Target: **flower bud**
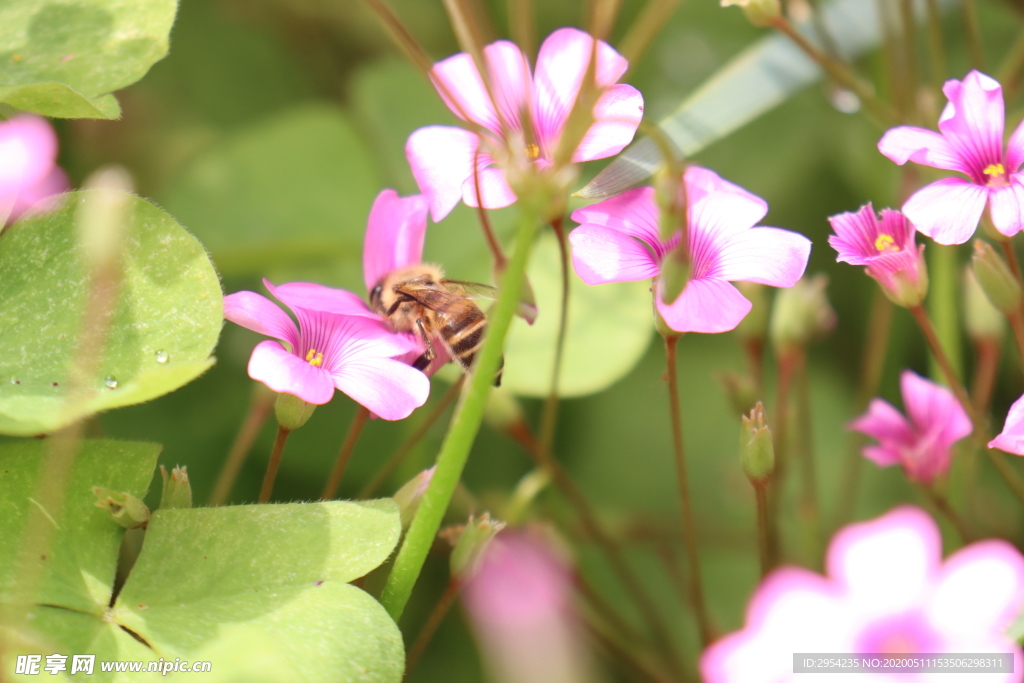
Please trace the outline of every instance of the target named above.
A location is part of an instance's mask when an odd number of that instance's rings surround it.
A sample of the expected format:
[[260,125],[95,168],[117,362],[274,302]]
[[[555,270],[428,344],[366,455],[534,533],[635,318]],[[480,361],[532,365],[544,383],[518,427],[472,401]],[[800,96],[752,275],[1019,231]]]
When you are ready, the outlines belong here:
[[982,341],[1000,341],[1004,338],[1005,326],[1005,318],[991,303],[979,284],[972,267],[964,267],[964,305],[965,327],[969,338],[976,343]]
[[672,250],[663,261],[658,281],[658,292],[665,304],[673,304],[682,293],[692,275],[692,266],[687,249],[683,247]]
[[686,220],[685,192],[681,191],[682,186],[680,180],[682,172],[678,165],[673,163],[666,163],[659,170],[654,177],[655,196],[659,209],[659,222],[661,239],[666,242],[680,231]]
[[988,299],[995,308],[1007,316],[1020,310],[1022,292],[1020,284],[1005,262],[988,243],[975,239],[972,260],[973,269],[978,282]]
[[93,492],[98,498],[96,506],[107,510],[112,520],[122,527],[129,529],[143,528],[147,525],[150,518],[150,511],[143,501],[128,492],[119,492],[103,487],[93,487]]
[[169,475],[162,464],[160,469],[163,482],[161,500],[158,509],[188,509],[192,507],[192,494],[186,467],[176,466]]
[[756,26],[763,27],[771,26],[781,15],[781,9],[779,0],[721,0],[721,7],[736,6],[741,7],[750,23]]
[[716,375],[716,378],[721,385],[729,401],[730,407],[741,417],[753,409],[758,400],[756,384],[751,377],[732,372],[724,372]]
[[497,520],[492,520],[489,513],[485,512],[480,518],[471,517],[459,536],[450,558],[450,569],[452,577],[462,582],[468,581],[476,572],[487,548],[494,536],[505,527],[505,523]]
[[275,415],[281,428],[291,431],[304,425],[312,414],[317,405],[308,403],[297,396],[287,393],[279,393],[275,402]]
[[759,401],[748,416],[742,416],[740,447],[740,456],[742,468],[749,479],[754,483],[760,485],[767,481],[774,469],[774,452],[771,432],[766,422],[766,416],[762,405]]
[[836,326],[836,315],[827,298],[826,291],[828,279],[825,275],[819,274],[812,277],[799,280],[793,287],[780,290],[776,296],[770,320],[770,329],[772,340],[777,350],[782,351],[803,346],[824,336]]
[[744,297],[752,303],[752,309],[737,326],[736,331],[743,339],[750,340],[762,341],[767,337],[769,325],[770,303],[766,286],[761,284],[743,281],[734,283]]
[[393,497],[399,508],[402,526],[403,530],[408,529],[419,508],[421,500],[427,489],[435,471],[435,466],[419,473],[398,490]]

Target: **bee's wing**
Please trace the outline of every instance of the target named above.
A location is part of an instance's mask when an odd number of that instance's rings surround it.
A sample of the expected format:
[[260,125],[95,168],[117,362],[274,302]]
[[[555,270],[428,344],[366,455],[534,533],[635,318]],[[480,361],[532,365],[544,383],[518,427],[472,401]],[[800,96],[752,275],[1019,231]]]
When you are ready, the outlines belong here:
[[441,285],[451,293],[465,298],[495,300],[497,299],[498,291],[495,287],[479,283],[446,279],[441,281]]
[[446,290],[432,287],[427,287],[410,282],[395,287],[395,292],[405,295],[413,299],[421,305],[431,310],[443,312],[455,302],[461,301],[464,297]]

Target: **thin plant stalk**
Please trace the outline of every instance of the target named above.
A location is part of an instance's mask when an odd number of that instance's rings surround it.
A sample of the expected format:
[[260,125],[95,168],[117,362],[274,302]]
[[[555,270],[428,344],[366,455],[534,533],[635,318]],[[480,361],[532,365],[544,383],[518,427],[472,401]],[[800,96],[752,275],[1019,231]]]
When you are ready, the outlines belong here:
[[917,100],[916,94],[919,82],[916,35],[917,31],[913,0],[900,0],[900,15],[902,31],[901,50],[908,87],[904,97],[906,105],[902,118],[907,121],[913,119]]
[[941,95],[941,89],[947,72],[946,67],[945,44],[943,32],[941,13],[938,4],[938,0],[927,0],[927,16],[928,48],[930,60],[929,79],[938,99]]
[[1017,350],[1023,366],[1024,364],[1024,316],[1019,311],[1007,315],[1007,319],[1010,326]]
[[1005,257],[1008,265],[1015,278],[1020,282],[1022,281],[1022,273],[1018,258],[1012,242],[1011,238],[999,240],[999,243]]
[[630,72],[641,60],[658,34],[664,27],[682,0],[648,0],[635,21],[630,25],[618,46],[620,54],[628,61],[627,71],[620,80],[624,81]]
[[534,26],[534,0],[507,0],[510,33],[514,41],[526,57],[531,60],[534,53],[536,41]]
[[1019,87],[1019,82],[1024,66],[1024,32],[1018,32],[1018,37],[1008,51],[996,73],[998,81],[1004,85],[1004,96],[1011,102]]
[[212,507],[223,505],[227,501],[237,477],[249,454],[256,439],[274,407],[275,394],[259,383],[255,383],[249,407],[219,475],[208,504]]
[[678,382],[677,353],[678,336],[664,336],[669,392],[669,407],[671,414],[673,441],[680,499],[683,540],[689,566],[690,596],[697,620],[703,645],[705,648],[714,640],[715,636],[705,602],[703,589],[695,524],[692,510],[684,448]]
[[367,499],[375,494],[439,419],[455,399],[461,390],[463,383],[463,376],[452,384],[425,419],[421,422],[407,440],[403,442],[375,476],[363,488],[357,495],[356,499]]
[[548,395],[545,402],[541,419],[540,434],[540,441],[543,448],[548,451],[552,450],[556,429],[559,404],[559,384],[564,358],[569,311],[570,287],[571,283],[568,246],[561,216],[550,223],[559,244],[562,289],[558,327]]
[[410,649],[406,659],[406,677],[410,673],[426,649],[443,620],[455,602],[462,585],[457,579],[451,578],[439,599]]
[[818,558],[820,554],[821,536],[820,519],[813,437],[810,390],[807,365],[807,355],[805,350],[800,350],[798,357],[798,365],[796,373],[797,395],[797,422],[800,427],[800,437],[799,460],[801,475],[800,518],[803,525],[805,552],[809,558]]
[[479,148],[475,154],[473,168],[474,191],[478,199],[477,213],[485,239],[493,259],[495,272],[499,273],[504,270],[507,260],[501,245],[494,232],[487,213],[487,209],[483,206],[484,202],[478,200],[482,196],[481,192],[479,170],[480,172],[479,155]]
[[282,456],[284,448],[291,431],[279,425],[278,430],[262,484],[259,499],[259,503],[268,503],[270,499]]
[[[883,294],[880,288],[876,288],[868,323],[867,333],[860,368],[860,382],[857,393],[855,413],[860,414],[865,410],[871,398],[877,393],[884,367],[891,331],[894,304]],[[837,509],[837,528],[848,522],[853,516],[861,480],[863,460],[860,447],[863,439],[859,434],[854,432],[850,438],[844,466],[843,484]]]
[[[958,312],[959,298],[960,267],[958,265],[956,245],[929,245],[930,284],[927,310],[933,323],[937,338],[940,342],[950,367],[958,378],[963,376],[960,317]],[[931,369],[931,375],[937,375],[940,369],[933,365]]]
[[752,482],[755,495],[757,513],[758,539],[760,567],[762,579],[770,572],[773,566],[771,544],[773,535],[769,527],[771,523],[768,508],[766,485],[762,483]]
[[773,435],[775,463],[772,479],[772,489],[769,501],[769,514],[771,518],[768,528],[772,536],[770,546],[772,552],[771,561],[772,566],[778,563],[782,552],[782,543],[780,533],[780,524],[782,513],[784,484],[789,468],[789,407],[792,384],[797,365],[797,355],[791,351],[780,351],[777,356],[777,368],[778,374],[776,386],[775,413]]
[[634,649],[621,642],[611,628],[597,623],[592,619],[588,619],[588,629],[595,641],[599,644],[629,672],[629,681],[647,681],[651,683],[672,683],[673,679],[665,673],[652,667],[650,663],[640,658]]
[[999,341],[991,339],[986,339],[975,342],[975,366],[970,395],[973,399],[976,411],[980,414],[986,414],[989,408],[997,376],[1002,349]]
[[516,249],[501,278],[499,298],[491,313],[484,341],[466,388],[454,412],[451,423],[438,456],[434,474],[415,516],[398,552],[381,597],[381,603],[392,618],[397,621],[403,612],[460,478],[482,420],[487,397],[501,358],[504,342],[519,302],[530,252],[540,221],[540,208],[520,197],[520,214]]
[[358,439],[369,417],[369,410],[360,404],[350,425],[322,494],[321,500],[332,500],[336,494]]
[[[969,417],[976,438],[980,439],[982,443],[986,440],[983,436],[986,432],[984,422],[975,409],[963,385],[957,377],[949,360],[944,352],[926,311],[920,305],[909,309],[919,325],[934,356],[954,394]],[[994,465],[1018,499],[1024,504],[1024,484],[999,450],[987,448],[986,452]]]
[[956,530],[963,543],[970,543],[978,538],[953,507],[948,499],[945,495],[932,485],[928,484],[922,484],[919,488],[935,509],[947,519]]

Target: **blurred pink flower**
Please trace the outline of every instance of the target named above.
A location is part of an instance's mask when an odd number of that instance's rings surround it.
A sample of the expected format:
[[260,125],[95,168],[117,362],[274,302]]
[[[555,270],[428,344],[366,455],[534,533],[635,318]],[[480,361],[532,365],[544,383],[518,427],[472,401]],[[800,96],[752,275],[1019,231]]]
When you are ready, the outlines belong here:
[[1019,125],[1009,139],[1004,153],[1004,105],[1001,87],[997,81],[977,71],[971,71],[962,81],[948,80],[942,89],[949,101],[938,120],[939,133],[915,127],[901,126],[889,130],[878,143],[879,151],[900,166],[909,161],[966,175],[967,179],[952,177],[934,182],[912,195],[903,206],[903,211],[917,229],[941,244],[960,244],[966,242],[975,231],[987,202],[995,228],[1008,237],[1024,229],[1024,178],[1017,172],[1024,159],[1024,125]]
[[927,272],[923,260],[924,244],[919,247],[915,244],[915,232],[901,212],[889,209],[882,209],[880,220],[872,205],[868,203],[855,212],[838,214],[829,219],[835,234],[829,237],[829,243],[838,253],[837,261],[866,266],[867,274],[877,281],[887,295],[900,305],[918,305],[923,298],[927,288]]
[[[706,169],[693,166],[685,171],[692,276],[679,297],[671,305],[662,301],[660,284],[655,304],[666,323],[675,331],[713,333],[733,330],[751,309],[751,305],[729,281],[747,281],[779,287],[790,287],[803,275],[812,243],[797,233],[770,227],[753,227],[767,212],[766,202]],[[653,187],[642,187],[578,210],[571,217],[582,225],[570,233],[575,271],[589,285],[658,277],[664,259],[680,242],[682,230],[666,242],[660,238],[659,211]]]
[[503,531],[489,544],[478,571],[464,588],[463,599],[483,654],[495,680],[505,683],[535,683],[540,680],[573,683],[592,680],[584,647],[580,621],[573,605],[573,575],[569,564],[548,538],[535,528],[534,532]]
[[389,274],[398,269],[421,262],[427,225],[427,203],[423,195],[400,197],[394,189],[386,189],[378,194],[369,214],[364,241],[363,261],[364,281],[368,293]]
[[249,362],[249,375],[277,392],[294,394],[308,403],[323,404],[331,400],[335,387],[385,420],[403,419],[425,402],[429,392],[429,381],[424,374],[395,358],[411,351],[414,346],[407,337],[393,333],[354,293],[310,283],[289,283],[276,287],[265,279],[266,288],[296,315],[298,325],[277,305],[256,292],[242,291],[225,297],[225,318],[249,329],[285,342],[288,348],[276,341],[263,341],[255,347]]
[[68,178],[56,163],[57,151],[57,138],[50,124],[41,117],[30,115],[19,115],[0,123],[0,226],[5,215],[11,222],[31,209],[41,209],[46,207],[44,200],[69,188]]
[[901,391],[909,420],[888,402],[877,398],[872,400],[866,413],[849,424],[850,429],[863,433],[877,440],[878,445],[864,447],[863,455],[880,466],[901,465],[911,480],[929,483],[937,476],[946,472],[950,466],[952,445],[971,433],[972,426],[966,413],[950,391],[907,370],[901,374]]
[[[561,28],[550,35],[541,46],[533,75],[528,60],[515,44],[500,40],[483,48],[493,100],[470,55],[462,52],[437,63],[432,70],[432,78],[449,108],[462,119],[476,124],[486,131],[482,136],[459,127],[431,126],[416,130],[407,141],[406,152],[414,176],[428,201],[434,221],[443,219],[461,199],[469,206],[479,206],[473,173],[475,159],[483,204],[487,208],[501,208],[517,201],[503,169],[510,145],[525,145],[525,155],[541,166],[550,165],[594,52],[594,38],[575,28]],[[571,158],[575,162],[604,158],[620,152],[631,140],[643,116],[643,97],[633,86],[615,83],[626,70],[628,62],[607,43],[597,41],[595,82],[603,90],[592,112],[595,120]],[[536,139],[530,141],[524,137],[529,128]]]
[[[1004,634],[1024,605],[1024,558],[1016,548],[1002,540],[988,540],[968,545],[942,562],[940,533],[934,521],[918,507],[902,506],[872,521],[849,525],[835,534],[827,554],[827,577],[801,568],[780,568],[764,579],[748,605],[745,629],[726,636],[704,651],[699,666],[706,683],[798,683],[809,676],[793,673],[793,653],[852,653],[906,655],[933,653],[1014,653],[1014,674],[985,673],[984,680],[1002,683],[1021,682],[1024,662],[1019,645]],[[862,674],[850,680],[883,682],[945,680],[946,674]]]
[[1010,408],[1001,433],[988,443],[989,448],[994,448],[1017,455],[1024,455],[1024,396],[1021,396]]

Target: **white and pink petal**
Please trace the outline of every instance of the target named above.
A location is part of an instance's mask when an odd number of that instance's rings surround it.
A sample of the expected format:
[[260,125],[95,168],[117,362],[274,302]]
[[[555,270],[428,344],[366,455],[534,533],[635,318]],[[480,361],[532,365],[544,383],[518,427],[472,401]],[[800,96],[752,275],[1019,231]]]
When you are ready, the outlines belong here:
[[334,394],[334,384],[329,373],[322,368],[316,367],[284,349],[278,342],[268,340],[260,343],[254,349],[248,365],[248,374],[253,379],[262,382],[275,392],[292,394],[309,403],[318,405],[328,403]]
[[477,156],[480,139],[476,134],[459,128],[444,126],[429,126],[418,129],[411,134],[406,143],[406,156],[417,184],[429,204],[431,217],[436,223],[446,217],[462,198],[465,181],[472,176],[474,160]]
[[918,230],[940,244],[948,245],[965,243],[974,233],[983,213],[988,197],[988,192],[986,188],[958,178],[947,178],[933,183],[924,187],[909,198],[902,208],[903,212]]
[[598,225],[586,224],[572,231],[568,237],[572,248],[572,258],[575,271],[585,283],[589,285],[640,280],[652,278],[658,274],[659,268],[651,251],[636,239],[614,229]]
[[249,291],[240,291],[224,297],[224,318],[255,332],[287,342],[294,347],[298,338],[298,330],[293,320],[276,304],[260,294]]
[[797,233],[772,227],[755,227],[738,235],[720,247],[714,258],[712,267],[707,276],[730,281],[748,281],[778,287],[791,287],[802,277],[807,265],[811,248],[811,241]]
[[377,196],[371,209],[364,240],[363,259],[364,281],[368,292],[393,270],[421,262],[426,229],[428,205],[424,195],[401,197],[393,189],[385,189]]
[[713,279],[694,279],[687,283],[681,295],[671,304],[666,304],[662,299],[660,288],[656,299],[657,310],[670,328],[678,332],[718,333],[733,330],[751,310],[752,304],[729,282]]
[[404,419],[425,402],[429,394],[430,382],[426,375],[398,360],[387,358],[363,358],[345,363],[331,373],[335,387],[383,419],[390,420]]

